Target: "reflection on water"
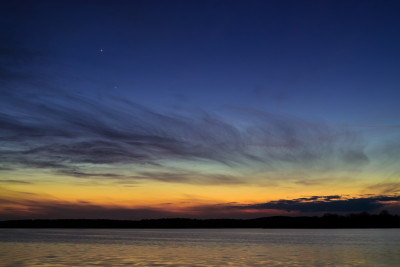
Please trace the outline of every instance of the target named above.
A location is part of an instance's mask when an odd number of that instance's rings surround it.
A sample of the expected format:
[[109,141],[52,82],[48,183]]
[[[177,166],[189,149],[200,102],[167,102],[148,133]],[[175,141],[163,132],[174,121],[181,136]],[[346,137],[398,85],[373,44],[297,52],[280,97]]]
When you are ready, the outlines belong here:
[[0,229],[0,266],[167,266],[328,266],[399,266],[400,258],[400,229],[321,229],[317,230],[299,229],[184,229],[162,230],[127,229],[128,230],[88,229]]

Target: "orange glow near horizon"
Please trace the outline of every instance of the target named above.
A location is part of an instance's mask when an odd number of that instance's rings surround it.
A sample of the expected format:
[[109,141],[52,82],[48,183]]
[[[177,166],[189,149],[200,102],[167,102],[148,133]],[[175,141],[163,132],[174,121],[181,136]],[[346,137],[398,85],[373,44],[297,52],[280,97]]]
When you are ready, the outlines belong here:
[[[200,185],[151,181],[143,181],[131,184],[120,184],[106,180],[99,181],[71,178],[62,178],[44,174],[38,176],[29,183],[3,182],[1,187],[3,197],[9,200],[8,204],[1,204],[0,209],[3,213],[12,210],[16,213],[34,217],[44,212],[46,204],[58,206],[93,207],[106,209],[146,209],[162,211],[169,213],[180,214],[184,216],[200,216],[207,213],[207,207],[218,209],[218,205],[227,206],[253,205],[254,204],[280,200],[287,200],[317,196],[339,195],[344,199],[362,196],[363,194],[380,195],[379,190],[367,190],[369,184],[374,184],[376,179],[371,175],[359,180],[347,182],[343,179],[333,180],[328,180],[324,183],[312,185],[286,181],[270,186],[253,184],[235,185]],[[239,211],[247,216],[252,214],[259,215],[261,211],[265,214],[287,214],[287,212],[276,210],[262,210],[248,208]],[[218,210],[221,216],[229,216],[230,210]],[[37,208],[28,203],[40,203]],[[340,185],[334,183],[341,181]]]

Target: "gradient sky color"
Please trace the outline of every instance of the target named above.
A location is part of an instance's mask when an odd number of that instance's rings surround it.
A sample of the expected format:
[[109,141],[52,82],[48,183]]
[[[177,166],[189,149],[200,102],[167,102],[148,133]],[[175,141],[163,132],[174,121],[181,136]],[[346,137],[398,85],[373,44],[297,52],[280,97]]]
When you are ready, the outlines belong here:
[[96,218],[129,219],[172,217],[216,218],[250,218],[273,215],[316,215],[328,212],[378,212],[383,209],[400,214],[400,79],[400,3],[396,1],[114,1],[9,1],[0,2],[0,219],[39,218]]

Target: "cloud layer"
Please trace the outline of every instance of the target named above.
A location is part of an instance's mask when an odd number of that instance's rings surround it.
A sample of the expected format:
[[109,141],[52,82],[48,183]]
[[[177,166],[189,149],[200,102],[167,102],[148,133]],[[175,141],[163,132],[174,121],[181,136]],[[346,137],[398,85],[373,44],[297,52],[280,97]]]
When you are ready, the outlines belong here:
[[290,200],[280,200],[263,203],[237,206],[230,206],[235,209],[245,209],[266,210],[270,209],[275,210],[284,210],[290,212],[292,211],[301,212],[366,212],[375,211],[384,207],[386,202],[400,202],[400,196],[372,196],[353,198],[344,198],[341,196],[333,195],[331,196],[315,196],[306,198],[302,198]]
[[0,198],[0,220],[13,219],[28,219],[32,218],[43,219],[77,218],[88,219],[102,219],[106,218],[121,219],[166,218],[176,218],[180,217],[193,218],[253,218],[277,215],[291,215],[306,214],[321,215],[325,213],[351,213],[368,212],[377,213],[386,208],[391,212],[398,213],[400,206],[400,196],[370,196],[347,198],[335,195],[329,196],[315,196],[289,200],[280,200],[257,204],[241,205],[234,203],[211,205],[192,206],[183,208],[176,207],[170,203],[166,203],[163,207],[136,207],[108,206],[100,205],[85,201],[71,202],[54,199],[43,199],[38,195],[29,195],[25,193],[14,192],[19,198]]
[[[343,127],[335,129],[326,125],[312,123],[293,117],[267,113],[249,109],[230,108],[224,109],[231,119],[212,113],[207,113],[203,111],[193,114],[162,113],[112,96],[103,101],[83,95],[67,94],[63,96],[48,94],[39,94],[29,91],[29,93],[9,93],[2,101],[5,105],[0,110],[1,140],[5,145],[1,147],[0,161],[2,169],[41,168],[68,175],[84,177],[96,176],[90,166],[137,165],[151,167],[157,180],[192,183],[189,176],[166,179],[178,172],[163,167],[167,163],[172,161],[187,162],[208,162],[229,168],[239,168],[243,166],[273,170],[279,167],[290,171],[314,169],[356,168],[366,166],[369,162],[359,135]],[[224,180],[230,183],[236,178],[221,178],[221,173],[215,173],[215,178],[218,184]],[[149,171],[136,176],[141,179],[152,176]],[[111,176],[109,172],[105,173],[97,172],[98,176]],[[178,173],[188,173],[188,170],[179,170]],[[114,176],[122,176],[117,171]]]

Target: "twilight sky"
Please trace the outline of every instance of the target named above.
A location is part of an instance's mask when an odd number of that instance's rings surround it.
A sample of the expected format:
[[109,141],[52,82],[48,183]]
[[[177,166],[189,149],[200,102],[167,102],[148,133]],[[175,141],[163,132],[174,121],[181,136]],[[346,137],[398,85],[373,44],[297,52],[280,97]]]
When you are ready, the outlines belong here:
[[396,1],[277,1],[151,1],[6,1],[0,4],[0,220],[28,218],[96,218],[129,219],[172,217],[217,218],[250,218],[273,215],[316,215],[325,213],[378,212],[383,209],[400,215],[400,3]]

